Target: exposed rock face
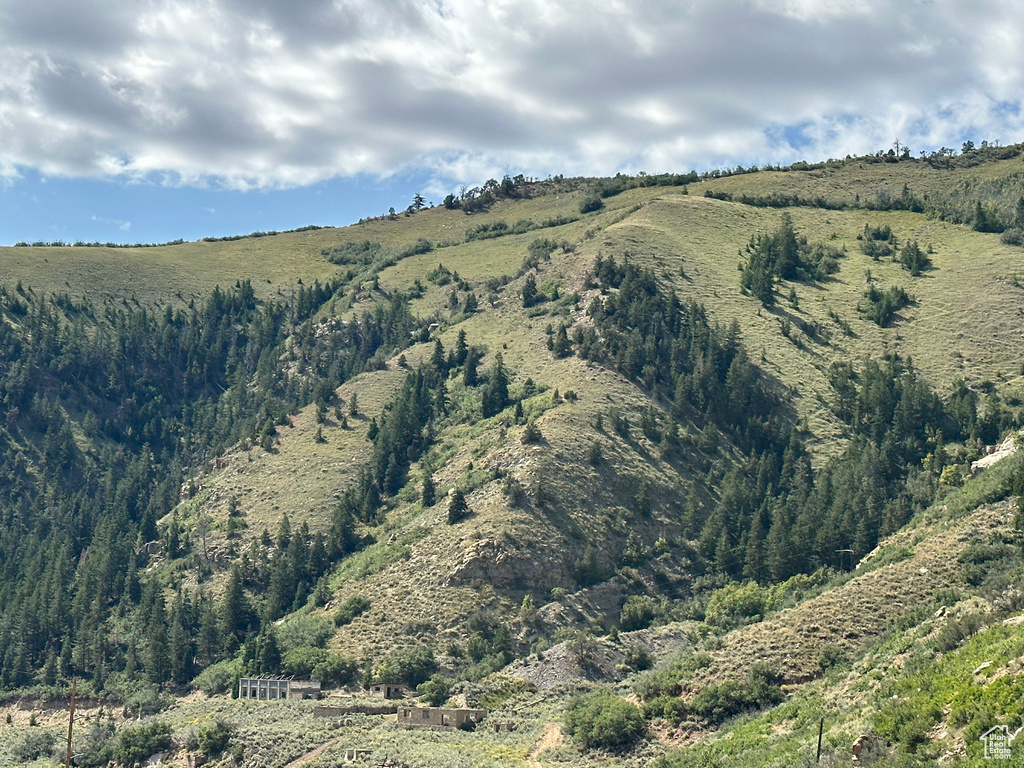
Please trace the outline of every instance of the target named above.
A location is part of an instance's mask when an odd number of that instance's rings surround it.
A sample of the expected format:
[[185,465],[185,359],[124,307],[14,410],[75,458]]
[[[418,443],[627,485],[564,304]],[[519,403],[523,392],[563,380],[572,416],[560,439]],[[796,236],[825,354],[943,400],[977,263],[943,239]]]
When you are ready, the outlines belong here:
[[865,734],[858,737],[854,742],[851,749],[853,756],[853,762],[857,764],[869,764],[874,760],[881,755],[884,745],[877,737],[869,734]]
[[1006,437],[999,445],[993,446],[991,451],[987,452],[985,456],[971,463],[971,473],[976,475],[1004,458],[1014,454],[1018,449],[1018,441],[1024,432],[1013,432]]
[[480,580],[493,585],[496,589],[519,590],[542,595],[550,594],[551,589],[571,581],[556,553],[552,552],[524,552],[513,548],[507,543],[494,538],[484,538],[476,542],[459,555],[458,559],[445,578],[444,586],[457,586]]

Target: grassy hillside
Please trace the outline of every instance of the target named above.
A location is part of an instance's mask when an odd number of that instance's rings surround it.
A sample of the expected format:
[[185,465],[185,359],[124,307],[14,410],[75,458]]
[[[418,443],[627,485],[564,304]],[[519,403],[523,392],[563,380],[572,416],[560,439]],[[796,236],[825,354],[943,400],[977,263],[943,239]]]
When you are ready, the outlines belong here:
[[[480,351],[480,383],[470,384],[459,366],[441,372],[444,404],[420,430],[424,446],[375,510],[352,523],[352,543],[311,586],[217,666],[220,685],[198,677],[192,687],[216,690],[259,654],[272,633],[281,651],[332,652],[352,659],[364,681],[391,676],[417,650],[433,654],[434,672],[454,681],[450,701],[490,708],[488,720],[515,726],[497,735],[405,732],[368,717],[331,729],[301,705],[246,704],[168,686],[152,720],[169,722],[178,736],[218,717],[234,722],[240,759],[278,766],[326,744],[306,765],[327,765],[355,746],[417,765],[665,764],[778,765],[810,761],[808,731],[825,715],[827,752],[835,759],[861,731],[877,733],[892,760],[937,758],[946,748],[976,761],[975,724],[964,719],[963,669],[986,654],[997,657],[985,679],[1016,692],[1017,624],[1000,623],[1022,607],[1011,582],[1020,574],[1014,519],[1019,471],[1011,459],[959,489],[970,462],[1004,430],[1020,425],[1024,400],[1024,250],[970,227],[974,200],[1009,223],[1020,191],[1021,158],[986,154],[949,162],[850,160],[805,170],[761,171],[666,187],[638,186],[584,205],[601,186],[591,180],[551,181],[471,215],[441,207],[347,227],[240,240],[133,249],[19,247],[0,251],[0,283],[149,307],[199,301],[214,288],[249,279],[259,301],[292,296],[300,284],[338,282],[307,320],[283,324],[286,342],[273,350],[293,406],[275,428],[211,453],[185,472],[178,503],[158,522],[159,541],[146,549],[144,581],[170,603],[181,593],[223,597],[240,571],[255,607],[263,606],[266,575],[288,547],[274,544],[286,516],[290,530],[335,537],[339,510],[381,457],[374,431],[388,422],[412,370],[431,367],[437,341],[449,356],[463,340]],[[779,422],[807,451],[818,474],[863,442],[862,428],[844,414],[835,371],[849,363],[855,381],[866,381],[868,362],[895,356],[943,399],[972,397],[978,411],[972,429],[929,423],[928,444],[890,446],[902,472],[889,486],[900,499],[899,528],[850,532],[783,580],[743,573],[754,544],[805,489],[789,476],[784,496],[759,486],[764,509],[741,511],[769,466],[800,453],[777,441],[766,449],[746,432],[702,406],[681,406],[652,370],[631,371],[625,354],[585,354],[582,339],[590,330],[610,345],[613,327],[592,309],[623,294],[594,272],[609,257],[653,274],[660,295],[700,304],[725,346],[740,343],[774,401]],[[770,306],[741,289],[739,268],[753,239],[778,231],[786,212],[800,238],[835,250],[837,270],[819,279],[779,280]],[[301,382],[324,380],[330,339],[344,324],[405,299],[424,331],[383,348],[321,402]],[[607,685],[645,709],[644,738],[622,751],[585,749],[561,730],[576,693]],[[866,227],[891,229],[898,250],[914,239],[930,257],[931,266],[915,277],[892,257],[875,259],[861,250]],[[913,299],[881,327],[864,312],[866,290],[901,286]],[[943,681],[911,734],[893,708],[931,678]],[[500,357],[509,379],[507,400],[485,417],[484,392]],[[992,724],[1019,716],[1001,690],[980,695]],[[96,695],[145,696],[149,688],[120,671]],[[746,527],[717,544],[706,522],[718,513]],[[632,631],[654,623],[687,640],[660,644]],[[32,734],[25,717],[12,709],[12,745]],[[840,552],[884,539],[859,565]],[[469,512],[451,520],[448,493],[463,492]],[[820,534],[794,521],[791,548]],[[543,670],[518,683],[512,658]],[[90,452],[90,436],[70,412],[80,446]],[[523,306],[528,281],[541,293],[537,304]],[[436,488],[436,504],[421,498],[427,476]],[[182,536],[181,552],[168,550],[172,525]],[[651,317],[630,318],[637,339]],[[743,687],[760,663],[768,676]],[[865,502],[879,516],[890,498]],[[556,347],[562,325],[567,330],[565,354]],[[13,746],[0,759],[19,760]]]

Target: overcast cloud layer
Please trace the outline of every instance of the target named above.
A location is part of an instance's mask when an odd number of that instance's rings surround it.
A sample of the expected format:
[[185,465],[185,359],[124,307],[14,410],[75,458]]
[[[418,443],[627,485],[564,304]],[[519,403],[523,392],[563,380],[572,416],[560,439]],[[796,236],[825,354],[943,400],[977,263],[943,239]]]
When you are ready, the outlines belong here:
[[837,157],[888,147],[897,136],[915,152],[964,138],[1020,141],[1024,7],[1018,0],[902,0],[775,0],[670,2],[602,0],[245,0],[0,0],[0,176],[13,177],[28,167],[50,176],[154,178],[173,184],[216,184],[234,188],[289,187],[352,174],[429,171],[438,185],[478,181],[502,172],[592,174],[644,169],[653,171]]

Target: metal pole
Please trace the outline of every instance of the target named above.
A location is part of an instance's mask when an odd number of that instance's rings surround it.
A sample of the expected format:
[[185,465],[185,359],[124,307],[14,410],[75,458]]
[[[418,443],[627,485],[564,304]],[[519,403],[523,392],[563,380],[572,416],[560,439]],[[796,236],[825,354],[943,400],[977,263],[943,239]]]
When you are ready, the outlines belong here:
[[825,717],[821,717],[819,724],[819,731],[817,745],[817,749],[816,762],[820,764],[821,749],[823,729],[824,721]]
[[69,710],[69,721],[66,751],[66,768],[70,768],[71,764],[72,739],[73,725],[75,709],[75,701],[77,678],[73,678]]

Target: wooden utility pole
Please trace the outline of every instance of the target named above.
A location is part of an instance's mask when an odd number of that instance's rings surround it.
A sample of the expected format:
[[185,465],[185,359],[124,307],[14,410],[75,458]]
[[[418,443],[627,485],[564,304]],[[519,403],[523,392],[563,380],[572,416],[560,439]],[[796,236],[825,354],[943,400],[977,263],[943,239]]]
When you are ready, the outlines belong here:
[[819,724],[819,732],[818,736],[817,747],[816,762],[820,764],[821,749],[823,730],[824,721],[825,717],[821,717]]
[[842,566],[845,559],[845,555],[849,553],[850,559],[850,570],[853,571],[853,558],[854,550],[850,549],[839,549],[835,551],[840,554],[840,567],[842,570]]
[[69,709],[69,721],[66,750],[66,768],[71,768],[72,748],[72,738],[75,709],[75,702],[77,678],[73,678],[72,685]]

